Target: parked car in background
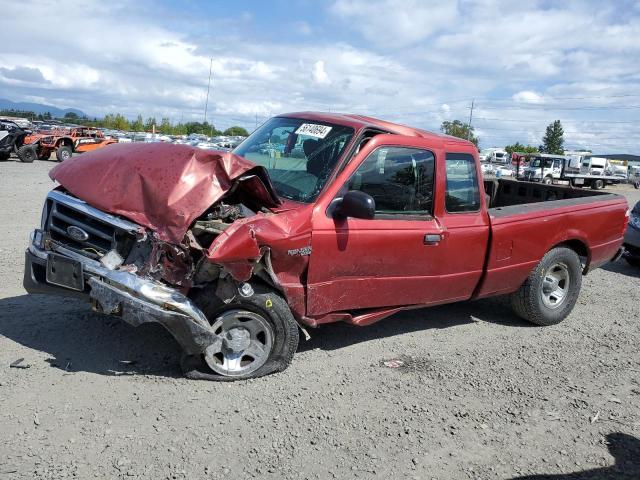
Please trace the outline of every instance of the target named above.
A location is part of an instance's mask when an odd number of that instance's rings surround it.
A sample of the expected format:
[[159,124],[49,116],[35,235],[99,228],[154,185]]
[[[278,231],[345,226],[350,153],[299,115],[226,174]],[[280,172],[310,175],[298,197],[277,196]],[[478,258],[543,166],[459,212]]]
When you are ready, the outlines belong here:
[[494,165],[495,171],[495,175],[498,177],[511,177],[515,176],[515,168],[510,165]]
[[636,267],[640,267],[640,201],[635,204],[630,213],[629,223],[624,238],[624,246],[625,250],[624,257],[628,263]]
[[5,161],[9,159],[10,154],[18,150],[23,144],[26,138],[31,132],[9,119],[0,119],[0,161]]
[[53,153],[58,161],[64,161],[70,159],[74,153],[81,153],[94,150],[116,142],[117,141],[105,137],[102,131],[96,128],[79,126],[73,127],[59,127],[44,131],[39,131],[26,137],[23,146],[19,148],[17,154],[21,161],[29,163],[36,159],[45,160],[49,159]]
[[484,163],[484,162],[480,164],[481,172],[484,175],[494,175],[495,173],[495,169],[493,164],[489,163]]

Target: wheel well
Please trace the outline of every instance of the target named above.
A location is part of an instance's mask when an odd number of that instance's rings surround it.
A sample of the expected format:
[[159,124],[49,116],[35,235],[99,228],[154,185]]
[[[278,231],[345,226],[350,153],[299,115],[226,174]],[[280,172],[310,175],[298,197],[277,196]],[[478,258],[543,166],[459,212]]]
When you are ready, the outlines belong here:
[[585,243],[580,240],[576,239],[572,239],[563,242],[553,247],[554,248],[562,246],[567,247],[573,250],[580,256],[584,266],[583,272],[586,272],[588,270],[588,266],[590,262],[590,252],[588,247]]
[[58,147],[64,146],[73,147],[73,143],[70,139],[66,138],[62,139],[61,139],[58,144]]

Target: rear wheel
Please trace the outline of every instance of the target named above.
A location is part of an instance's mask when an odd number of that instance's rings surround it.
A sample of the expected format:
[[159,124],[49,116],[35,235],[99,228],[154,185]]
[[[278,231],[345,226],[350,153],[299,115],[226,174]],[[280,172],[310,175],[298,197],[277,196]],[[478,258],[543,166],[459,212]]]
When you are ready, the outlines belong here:
[[538,325],[553,325],[559,323],[567,317],[572,310],[577,300],[581,286],[582,274],[582,267],[579,256],[572,249],[565,247],[558,247],[547,252],[519,289],[511,295],[511,306],[515,313],[522,318]]
[[604,181],[600,179],[596,179],[598,180],[594,180],[591,184],[591,188],[595,190],[598,190],[604,188]]
[[56,156],[57,160],[61,162],[70,159],[72,156],[72,150],[70,147],[66,146],[60,146],[56,151]]
[[190,378],[224,381],[230,381],[254,378],[282,371],[290,364],[298,344],[298,326],[285,300],[278,294],[262,285],[253,284],[253,295],[246,297],[238,295],[230,304],[225,304],[215,295],[214,290],[204,291],[196,301],[209,320],[215,333],[219,336],[219,340],[208,347],[201,358],[191,357],[183,358],[182,365],[185,375]]
[[26,163],[32,163],[37,157],[37,152],[35,147],[31,145],[24,145],[18,149],[17,154],[21,162]]

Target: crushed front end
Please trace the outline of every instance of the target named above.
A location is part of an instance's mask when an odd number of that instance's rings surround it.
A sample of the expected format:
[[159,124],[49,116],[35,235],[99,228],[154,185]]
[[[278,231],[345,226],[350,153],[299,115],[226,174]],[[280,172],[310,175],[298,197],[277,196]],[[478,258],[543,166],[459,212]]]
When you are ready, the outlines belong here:
[[298,338],[296,319],[304,317],[304,289],[302,284],[309,256],[291,254],[310,245],[310,206],[283,205],[277,196],[264,169],[230,153],[203,151],[186,146],[133,144],[94,151],[58,164],[49,175],[61,185],[47,195],[40,225],[32,234],[26,254],[24,285],[27,292],[79,296],[88,299],[96,311],[117,316],[134,326],[150,322],[162,324],[183,347],[183,370],[185,359],[201,359],[218,377],[208,374],[196,378],[248,378],[283,370],[291,360]]
[[[25,260],[24,287],[29,292],[88,297],[96,311],[119,316],[134,327],[146,322],[159,322],[174,336],[187,354],[199,354],[216,339],[204,314],[185,294],[185,283],[189,282],[195,271],[186,251],[158,240],[153,232],[125,219],[105,213],[61,190],[53,190],[47,197],[42,216],[41,227],[32,233]],[[177,275],[174,263],[184,274]],[[169,277],[175,285],[169,284],[163,277]]]

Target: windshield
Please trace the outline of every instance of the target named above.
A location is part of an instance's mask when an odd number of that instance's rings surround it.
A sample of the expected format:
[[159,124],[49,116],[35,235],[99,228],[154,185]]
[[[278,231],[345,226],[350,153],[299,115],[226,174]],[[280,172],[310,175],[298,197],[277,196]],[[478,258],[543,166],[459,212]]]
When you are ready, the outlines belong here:
[[277,117],[271,119],[254,132],[232,152],[267,169],[271,180],[279,196],[296,201],[307,203],[314,201],[324,186],[335,165],[353,136],[355,130],[350,127],[302,119]]
[[530,163],[530,167],[536,168],[540,168],[542,160],[544,160],[544,168],[550,168],[552,164],[552,160],[550,159],[532,158],[531,162]]

